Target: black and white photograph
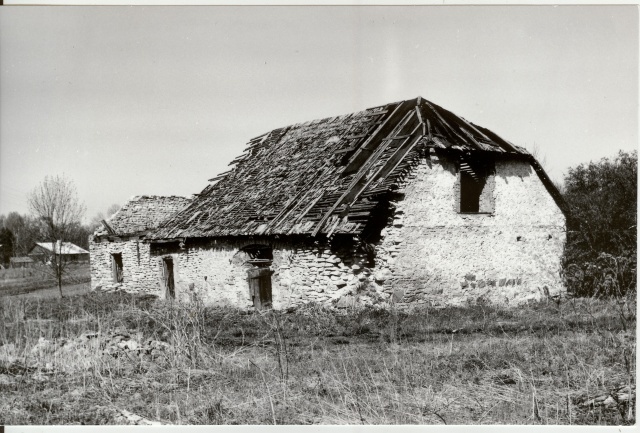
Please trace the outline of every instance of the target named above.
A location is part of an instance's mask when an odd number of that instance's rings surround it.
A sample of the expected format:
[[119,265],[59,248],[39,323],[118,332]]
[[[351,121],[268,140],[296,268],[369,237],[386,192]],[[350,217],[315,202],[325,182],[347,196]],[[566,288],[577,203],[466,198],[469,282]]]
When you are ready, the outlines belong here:
[[0,426],[102,426],[251,425],[272,426],[371,425],[466,426],[608,426],[611,431],[626,431],[636,425],[637,193],[639,14],[638,4],[384,4],[37,5],[6,1],[0,8]]

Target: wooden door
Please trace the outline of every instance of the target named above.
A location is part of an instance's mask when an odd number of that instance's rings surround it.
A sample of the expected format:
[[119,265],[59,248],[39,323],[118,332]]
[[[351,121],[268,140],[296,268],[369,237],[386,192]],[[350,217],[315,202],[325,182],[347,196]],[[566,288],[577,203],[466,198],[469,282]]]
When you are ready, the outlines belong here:
[[114,283],[123,283],[123,268],[122,253],[113,253],[112,256],[112,275]]
[[272,297],[271,276],[274,272],[269,268],[253,268],[248,270],[248,279],[250,295],[250,299],[251,299],[255,308],[260,309],[270,308],[272,304]]
[[166,290],[166,299],[175,299],[175,294],[174,271],[173,260],[171,257],[163,258],[164,278],[164,282]]

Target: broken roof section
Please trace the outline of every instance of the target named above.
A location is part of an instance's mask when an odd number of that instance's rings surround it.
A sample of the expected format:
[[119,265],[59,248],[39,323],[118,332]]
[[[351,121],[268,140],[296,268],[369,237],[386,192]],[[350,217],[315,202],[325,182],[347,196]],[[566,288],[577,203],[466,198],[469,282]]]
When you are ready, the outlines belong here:
[[108,220],[96,229],[94,235],[100,236],[113,235],[121,236],[130,235],[139,235],[157,227],[163,221],[173,214],[182,209],[190,202],[190,198],[178,196],[156,196],[144,195],[142,196],[135,196],[126,203]]
[[231,162],[234,168],[217,176],[186,208],[169,218],[147,236],[152,239],[162,239],[248,235],[361,233],[381,195],[398,188],[397,184],[419,159],[420,152],[428,147],[458,151],[461,155],[470,152],[487,152],[531,158],[527,151],[504,140],[487,129],[475,125],[438,106],[420,98],[388,104],[347,115],[312,121],[274,130],[249,141],[242,155]]

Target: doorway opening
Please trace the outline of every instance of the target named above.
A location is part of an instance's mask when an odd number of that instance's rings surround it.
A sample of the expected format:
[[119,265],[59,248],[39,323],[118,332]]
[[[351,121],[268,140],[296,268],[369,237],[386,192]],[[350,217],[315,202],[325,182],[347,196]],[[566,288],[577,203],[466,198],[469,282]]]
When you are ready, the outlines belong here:
[[111,255],[112,261],[112,275],[114,283],[122,283],[124,279],[123,276],[123,262],[121,253],[114,253]]
[[253,305],[257,310],[268,309],[272,307],[272,284],[271,277],[274,272],[270,267],[273,260],[273,253],[271,247],[264,245],[250,245],[241,249],[239,253],[243,253],[245,265],[249,266],[247,270],[247,278],[249,289],[249,295]]
[[166,299],[175,299],[175,291],[174,268],[174,263],[172,257],[164,257],[162,261],[163,263],[163,271],[165,290],[165,295]]

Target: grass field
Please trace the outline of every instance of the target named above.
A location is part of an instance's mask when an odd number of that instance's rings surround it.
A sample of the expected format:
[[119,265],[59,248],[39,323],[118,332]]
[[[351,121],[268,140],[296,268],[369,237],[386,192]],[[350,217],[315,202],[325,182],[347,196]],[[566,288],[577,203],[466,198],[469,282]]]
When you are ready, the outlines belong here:
[[[41,292],[36,296],[45,296],[46,290],[55,287],[56,294],[59,296],[56,279],[51,273],[50,269],[45,266],[35,266],[30,268],[4,269],[0,270],[0,297],[20,295],[36,292]],[[78,286],[83,285],[87,287],[90,281],[90,270],[89,263],[74,263],[69,265],[63,277],[63,285],[68,287],[68,295],[76,294],[84,292]],[[62,289],[64,294],[65,288]]]
[[490,306],[416,310],[412,312],[373,309],[340,311],[311,307],[293,312],[250,313],[192,305],[177,305],[129,295],[93,293],[61,299],[7,298],[0,299],[0,424],[122,424],[126,423],[237,424],[626,424],[635,423],[635,303],[610,300],[574,299],[559,304],[544,302],[513,310]]

